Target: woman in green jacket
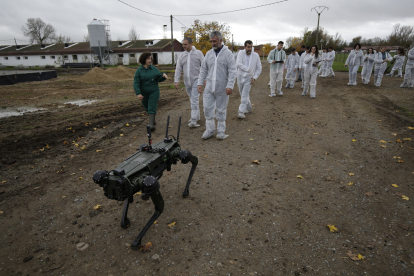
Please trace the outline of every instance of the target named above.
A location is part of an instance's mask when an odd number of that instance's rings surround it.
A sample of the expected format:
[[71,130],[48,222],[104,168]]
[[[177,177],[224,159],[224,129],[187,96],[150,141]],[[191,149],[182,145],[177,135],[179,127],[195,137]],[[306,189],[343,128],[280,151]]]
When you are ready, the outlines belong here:
[[136,70],[134,78],[134,84],[133,86],[136,94],[144,106],[149,115],[149,124],[152,131],[155,130],[155,118],[157,107],[158,101],[160,96],[160,92],[158,82],[161,82],[167,79],[167,75],[165,73],[161,73],[157,68],[152,65],[152,58],[151,53],[147,52],[140,55],[139,61],[142,65]]

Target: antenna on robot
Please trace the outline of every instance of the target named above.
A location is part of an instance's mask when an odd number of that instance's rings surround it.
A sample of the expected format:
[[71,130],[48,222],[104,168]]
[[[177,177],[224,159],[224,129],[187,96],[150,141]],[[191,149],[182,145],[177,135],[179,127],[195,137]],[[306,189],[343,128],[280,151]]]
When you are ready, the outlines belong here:
[[179,140],[180,129],[181,123],[181,115],[179,118],[179,122],[177,136],[177,143]]

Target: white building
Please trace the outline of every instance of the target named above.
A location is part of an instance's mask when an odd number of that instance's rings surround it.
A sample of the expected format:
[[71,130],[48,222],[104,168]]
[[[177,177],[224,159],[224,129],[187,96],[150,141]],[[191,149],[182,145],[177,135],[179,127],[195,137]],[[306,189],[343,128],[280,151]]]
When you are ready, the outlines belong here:
[[[95,58],[93,54],[90,50],[89,42],[80,42],[76,43],[67,43],[39,45],[18,45],[0,46],[0,65],[7,66],[38,66],[43,67],[47,65],[52,66],[57,63],[61,65],[67,63],[89,63],[94,62]],[[145,52],[151,52],[154,60],[154,64],[172,64],[171,39],[155,39],[153,40],[119,41],[113,41],[111,47],[109,54],[110,63],[113,65],[129,65],[138,64],[139,56]],[[183,51],[182,44],[174,39],[174,57],[175,63],[180,53]]]

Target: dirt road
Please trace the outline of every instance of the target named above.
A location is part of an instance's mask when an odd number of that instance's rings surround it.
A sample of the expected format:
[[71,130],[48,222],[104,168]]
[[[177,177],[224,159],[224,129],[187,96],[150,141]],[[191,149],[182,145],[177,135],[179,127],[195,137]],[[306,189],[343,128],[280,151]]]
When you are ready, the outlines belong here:
[[[268,97],[269,66],[263,62],[263,72],[251,92],[253,111],[243,120],[236,118],[240,98],[237,87],[230,99],[227,121],[228,138],[223,141],[200,139],[205,127],[190,129],[184,124],[180,136],[182,147],[199,157],[199,164],[190,187],[190,197],[184,200],[181,196],[191,165],[178,164],[160,179],[161,191],[165,200],[165,211],[144,238],[144,242],[152,242],[153,250],[147,253],[131,251],[129,245],[153,213],[153,206],[137,197],[129,212],[131,227],[125,230],[120,227],[122,203],[108,200],[98,186],[91,181],[95,170],[114,168],[146,141],[145,128],[147,118],[132,92],[132,80],[95,84],[77,82],[78,76],[64,75],[55,80],[36,83],[26,83],[0,88],[2,108],[17,106],[34,106],[48,109],[41,113],[1,119],[0,238],[0,275],[302,275],[414,275],[414,206],[414,94],[412,90],[398,88],[402,78],[384,78],[382,88],[359,84],[355,87],[347,87],[348,77],[346,73],[337,73],[335,78],[318,79],[316,99],[301,96],[300,84],[293,89],[283,89],[284,96]],[[186,94],[164,86],[162,92],[154,141],[162,139],[168,114],[172,119],[172,132],[176,132],[179,115],[188,122],[191,109]],[[69,100],[98,100],[90,105],[63,105]],[[338,231],[330,232],[326,225],[334,225]],[[82,252],[75,247],[83,242]],[[176,221],[175,228],[166,226]],[[95,210],[97,203],[102,209]]]

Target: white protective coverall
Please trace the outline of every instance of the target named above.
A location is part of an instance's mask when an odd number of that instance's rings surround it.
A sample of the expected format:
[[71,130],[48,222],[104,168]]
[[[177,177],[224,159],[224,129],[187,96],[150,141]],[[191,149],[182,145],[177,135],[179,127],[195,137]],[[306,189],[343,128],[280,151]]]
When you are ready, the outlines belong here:
[[270,81],[271,95],[268,96],[275,97],[276,95],[275,91],[276,89],[276,83],[277,85],[277,91],[279,95],[283,95],[282,88],[284,68],[284,63],[273,63],[273,61],[281,61],[285,62],[286,60],[286,54],[284,50],[282,48],[280,51],[276,48],[270,52],[267,59],[271,65],[270,66]]
[[300,57],[299,64],[299,68],[301,72],[302,80],[302,88],[304,88],[305,78],[305,74],[306,76],[305,71],[306,73],[307,64],[304,63],[306,57],[309,53],[308,54],[305,50],[305,53],[304,51]]
[[375,55],[374,53],[368,54],[367,52],[364,57],[364,61],[363,68],[361,73],[362,81],[364,84],[368,84],[371,76],[374,64]]
[[325,72],[323,74],[321,77],[326,77],[331,76],[329,75],[335,76],[334,72],[332,68],[334,62],[335,56],[335,52],[333,49],[332,51],[327,53],[326,60],[327,63]]
[[393,57],[395,59],[395,63],[389,75],[390,76],[392,77],[395,71],[398,70],[398,74],[397,77],[402,77],[402,70],[403,64],[405,60],[405,55],[402,55],[398,54]]
[[349,71],[349,81],[348,85],[357,85],[357,74],[359,67],[363,65],[364,55],[364,54],[362,50],[355,50],[355,49],[350,52],[346,61],[345,65],[348,65]]
[[[287,72],[285,78],[287,81],[286,89],[287,88],[294,88],[294,82],[295,84],[296,77],[298,70],[300,61],[300,57],[298,53],[295,52],[294,56],[293,54],[292,54],[288,56],[286,63],[286,68]],[[296,68],[296,72],[295,70]]]
[[305,71],[305,78],[304,89],[302,94],[304,97],[307,93],[309,85],[310,85],[310,97],[315,99],[316,95],[316,85],[317,81],[316,81],[318,74],[318,68],[319,64],[323,61],[320,55],[316,58],[315,56],[310,53],[306,56],[304,63],[308,65]]
[[408,53],[407,61],[405,69],[404,83],[399,87],[409,87],[413,88],[414,84],[414,48],[412,48]]
[[249,95],[251,88],[251,80],[253,79],[257,80],[261,73],[262,67],[259,55],[255,52],[253,47],[251,54],[249,55],[246,54],[246,50],[241,50],[238,52],[236,64],[237,68],[237,81],[241,98],[241,103],[239,107],[239,114],[242,113],[242,114],[251,112],[252,108]]
[[198,80],[198,85],[201,86],[206,79],[206,86],[204,90],[203,97],[204,113],[206,120],[206,130],[203,135],[202,139],[207,139],[215,133],[215,123],[214,118],[218,119],[217,132],[218,130],[217,139],[225,139],[229,135],[225,135],[227,107],[229,99],[229,95],[226,94],[226,88],[233,89],[236,79],[236,67],[233,53],[229,50],[227,46],[223,45],[221,49],[217,54],[214,49],[208,51],[202,63]]
[[327,64],[326,60],[327,52],[322,52],[322,62],[318,72],[319,75],[323,74],[323,73],[326,69],[326,64]]
[[193,46],[190,52],[186,51],[182,52],[178,59],[176,67],[175,76],[175,82],[179,82],[181,75],[182,70],[184,74],[184,82],[186,89],[188,95],[190,99],[191,109],[191,117],[189,125],[195,127],[199,126],[196,122],[200,120],[199,99],[199,95],[197,90],[198,82],[197,82],[199,75],[201,66],[204,56],[202,52],[198,50]]
[[374,73],[375,82],[374,85],[378,87],[381,85],[382,80],[384,73],[387,68],[387,62],[383,62],[383,60],[388,59],[388,61],[392,61],[392,56],[387,52],[383,53],[385,54],[385,59],[383,59],[383,54],[382,52],[378,52],[375,57],[374,63],[375,61],[376,67]]

